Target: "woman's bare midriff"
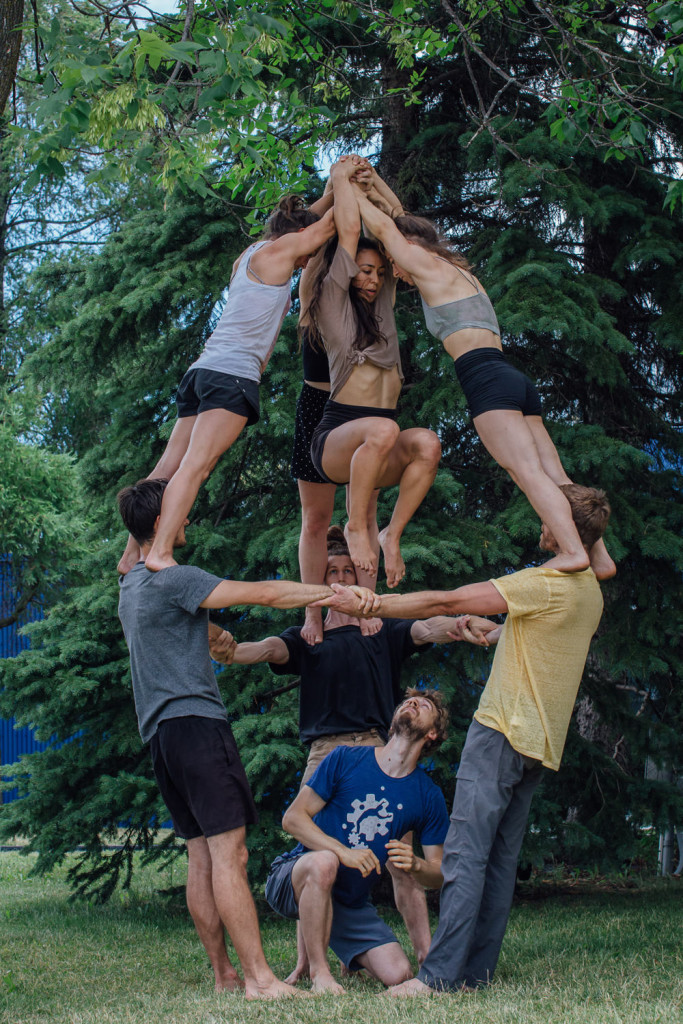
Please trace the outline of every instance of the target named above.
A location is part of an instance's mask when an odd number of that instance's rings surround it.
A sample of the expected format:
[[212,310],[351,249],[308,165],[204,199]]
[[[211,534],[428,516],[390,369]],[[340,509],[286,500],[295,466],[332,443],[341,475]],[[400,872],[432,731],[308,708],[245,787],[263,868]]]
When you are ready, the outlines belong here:
[[468,352],[480,348],[489,348],[494,347],[502,351],[500,336],[487,329],[475,328],[465,328],[448,336],[443,342],[444,348],[454,361]]
[[368,361],[353,367],[351,374],[333,400],[342,404],[383,408],[395,408],[400,394],[402,383],[396,366],[389,369],[379,367]]

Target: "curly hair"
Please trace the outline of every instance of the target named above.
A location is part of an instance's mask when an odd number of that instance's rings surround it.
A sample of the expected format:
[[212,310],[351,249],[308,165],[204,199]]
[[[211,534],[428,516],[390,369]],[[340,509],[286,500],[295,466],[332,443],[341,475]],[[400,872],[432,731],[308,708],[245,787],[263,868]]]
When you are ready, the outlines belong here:
[[[435,740],[427,740],[423,747],[423,752],[427,753],[437,749],[441,746],[448,736],[449,714],[440,691],[429,688],[416,688],[410,687],[405,690],[404,700],[414,697],[426,698],[434,706],[436,713],[436,720],[433,727],[437,733]],[[388,733],[391,738],[394,731],[393,724]]]
[[327,553],[328,557],[345,556],[349,556],[349,551],[347,542],[343,530],[337,525],[332,525],[328,528],[327,535]]

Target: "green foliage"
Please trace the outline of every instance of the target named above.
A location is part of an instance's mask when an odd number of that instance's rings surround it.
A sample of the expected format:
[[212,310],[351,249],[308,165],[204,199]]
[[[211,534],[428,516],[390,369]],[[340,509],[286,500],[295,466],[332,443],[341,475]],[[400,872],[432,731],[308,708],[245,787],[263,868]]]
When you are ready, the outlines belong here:
[[[276,103],[322,95],[338,119],[325,125],[341,147],[381,128],[380,168],[410,206],[435,218],[474,263],[497,307],[509,359],[539,382],[548,426],[570,476],[607,489],[614,512],[606,540],[620,571],[604,588],[606,611],[589,660],[561,772],[547,776],[533,808],[528,857],[621,865],[637,854],[641,825],[663,823],[681,810],[673,786],[643,778],[646,756],[667,767],[683,762],[681,666],[681,348],[683,248],[679,207],[666,207],[669,155],[680,152],[679,100],[651,77],[653,52],[645,52],[649,102],[662,101],[659,125],[647,132],[637,156],[625,144],[623,160],[604,160],[608,141],[596,141],[598,114],[570,135],[550,137],[540,82],[559,82],[552,33],[521,3],[460,5],[469,35],[446,32],[445,4],[337,5],[331,0],[308,7],[305,27],[293,5],[278,5],[289,36],[268,25],[253,47],[271,85],[277,64],[284,76]],[[235,258],[248,236],[247,206],[266,205],[278,174],[238,156],[250,180],[233,195],[232,157],[213,166],[209,199],[178,189],[166,198],[149,182],[159,180],[158,150],[152,147],[149,169],[138,164],[126,189],[116,186],[101,221],[103,242],[88,251],[54,246],[14,295],[23,324],[12,353],[15,376],[46,395],[42,443],[75,456],[87,534],[74,530],[81,548],[69,584],[45,621],[31,629],[33,649],[1,667],[0,709],[63,743],[15,768],[24,799],[2,808],[0,835],[27,834],[42,872],[79,844],[86,847],[72,880],[83,891],[107,892],[116,874],[130,870],[132,846],[106,861],[99,842],[124,821],[145,847],[161,809],[134,723],[126,653],[116,616],[115,565],[125,540],[114,506],[115,493],[153,467],[173,426],[173,390],[209,333]],[[529,504],[477,441],[449,360],[426,332],[416,295],[402,292],[396,309],[406,382],[399,409],[400,424],[432,426],[442,440],[443,458],[435,483],[405,535],[409,588],[440,589],[493,577],[537,560],[538,521]],[[293,318],[288,319],[262,383],[262,421],[239,438],[203,487],[192,514],[186,560],[234,578],[297,577],[298,494],[288,469],[300,368]],[[262,815],[250,839],[255,878],[284,843],[278,823],[305,759],[296,732],[297,692],[262,666],[221,670],[220,683]],[[451,738],[430,767],[449,798],[463,737],[487,673],[488,653],[457,645],[413,658],[404,679],[438,684],[448,697],[453,719]],[[631,62],[634,53],[612,6],[571,4],[553,31],[565,47],[573,30],[587,62],[594,28],[609,56]],[[203,76],[209,52],[189,49],[175,82],[168,82],[178,58],[143,36],[129,48],[132,67],[146,45],[137,74],[149,103],[178,89],[185,73]],[[297,621],[297,615],[255,610],[227,613],[220,619],[240,640],[261,639]],[[137,160],[135,118],[148,116],[135,95],[118,113],[110,144]],[[596,68],[566,61],[580,98],[566,94],[568,116],[577,117]],[[386,32],[403,30],[425,44],[405,61]],[[421,104],[404,105],[413,70],[419,72]],[[217,101],[253,114],[258,102],[227,95]],[[280,139],[296,140],[296,103],[291,123],[277,122]],[[390,490],[380,498],[379,521],[387,521],[395,496]],[[103,101],[125,85],[121,76],[99,86]],[[177,46],[177,19],[154,36]],[[302,152],[280,171],[299,181]],[[281,48],[293,37],[307,40],[304,55]],[[71,163],[67,181],[83,181],[84,169]],[[344,495],[340,489],[334,521],[344,520]],[[491,60],[516,83],[505,88]],[[208,105],[197,122],[212,121]]]

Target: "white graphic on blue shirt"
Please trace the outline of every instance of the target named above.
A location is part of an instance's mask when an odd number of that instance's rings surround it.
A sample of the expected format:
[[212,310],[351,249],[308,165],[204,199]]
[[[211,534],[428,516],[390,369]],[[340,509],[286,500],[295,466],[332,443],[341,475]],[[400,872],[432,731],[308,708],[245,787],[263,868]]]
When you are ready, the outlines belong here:
[[367,794],[365,800],[355,799],[352,803],[353,811],[347,815],[346,821],[354,827],[348,836],[348,842],[350,846],[359,848],[366,847],[368,842],[372,842],[377,836],[384,836],[388,834],[390,824],[394,818],[394,813],[388,810],[389,805],[386,798],[377,799],[375,794]]

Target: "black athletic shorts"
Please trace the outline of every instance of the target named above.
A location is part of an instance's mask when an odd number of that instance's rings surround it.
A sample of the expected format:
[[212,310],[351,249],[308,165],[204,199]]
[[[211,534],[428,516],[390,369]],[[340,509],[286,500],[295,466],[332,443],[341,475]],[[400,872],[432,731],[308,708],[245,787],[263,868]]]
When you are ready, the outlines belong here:
[[291,474],[295,479],[317,483],[327,483],[314,466],[311,459],[311,443],[314,432],[322,417],[325,406],[329,398],[329,391],[314,387],[304,382],[297,402],[294,437],[291,465]]
[[327,438],[331,431],[347,422],[368,417],[377,417],[397,419],[397,410],[393,409],[348,405],[330,400],[326,403],[323,416],[313,434],[310,451],[312,464],[325,482],[334,483],[341,485],[349,481],[333,481],[324,472],[322,465],[323,452]]
[[256,423],[260,419],[259,404],[259,386],[256,381],[211,370],[197,368],[186,371],[177,392],[176,399],[178,418],[193,416],[212,409],[222,409],[247,418],[247,426]]
[[161,794],[172,818],[176,835],[185,839],[216,835],[257,822],[257,811],[229,723],[223,720],[194,716],[184,716],[163,720],[149,743],[154,771]]
[[529,378],[510,364],[499,349],[491,347],[471,350],[455,360],[454,367],[473,418],[487,411],[508,409],[521,411],[524,416],[542,416],[541,400],[535,387]]

